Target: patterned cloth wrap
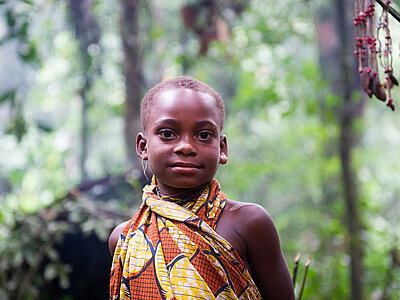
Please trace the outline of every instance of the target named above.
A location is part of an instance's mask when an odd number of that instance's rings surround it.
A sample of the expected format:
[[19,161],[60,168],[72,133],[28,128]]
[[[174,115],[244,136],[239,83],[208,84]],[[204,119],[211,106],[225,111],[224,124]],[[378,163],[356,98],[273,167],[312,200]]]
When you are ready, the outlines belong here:
[[143,202],[137,214],[129,222],[122,233],[115,249],[111,271],[110,288],[110,299],[169,299],[261,299],[259,292],[243,262],[237,253],[227,241],[215,232],[217,220],[226,202],[226,198],[217,181],[213,179],[211,183],[192,197],[184,200],[158,195],[154,177],[152,184],[144,187],[143,191]]

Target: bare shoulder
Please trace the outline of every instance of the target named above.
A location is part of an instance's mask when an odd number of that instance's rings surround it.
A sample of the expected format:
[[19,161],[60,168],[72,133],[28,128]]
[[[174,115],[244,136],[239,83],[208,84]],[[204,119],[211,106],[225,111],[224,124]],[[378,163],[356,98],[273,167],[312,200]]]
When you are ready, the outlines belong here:
[[267,211],[260,205],[252,203],[246,203],[237,201],[227,200],[226,206],[225,217],[231,220],[235,220],[234,224],[234,229],[238,234],[243,242],[247,262],[254,280],[264,300],[265,299],[294,299],[294,294],[293,287],[289,270],[281,249],[278,233],[271,217]]
[[228,216],[234,220],[236,224],[240,225],[237,230],[239,230],[239,235],[241,232],[241,237],[246,239],[246,237],[249,233],[252,237],[254,235],[254,231],[264,231],[264,233],[275,233],[276,231],[275,226],[271,217],[265,209],[261,206],[257,204],[253,203],[248,203],[237,201],[229,200],[228,198],[224,211],[225,217],[229,217]]
[[269,216],[265,209],[261,206],[257,204],[253,203],[242,202],[233,200],[227,199],[226,205],[224,209],[224,211],[228,211],[232,213],[239,214],[236,216],[240,217],[243,214],[250,213],[254,213],[258,216],[260,215]]
[[270,216],[264,208],[258,204],[235,201],[227,199],[226,204],[218,221],[216,231],[231,243],[233,247],[239,254],[247,266],[250,266],[254,249],[260,245],[260,240],[264,241],[270,249],[280,249],[276,231],[274,224]]
[[276,255],[276,252],[281,252],[279,237],[276,228],[272,219],[268,212],[261,206],[257,204],[229,200],[230,206],[236,222],[240,225],[237,229],[238,232],[244,241],[246,246],[247,258],[250,264],[254,263],[252,254],[262,250],[264,252],[268,251],[267,259]]
[[125,221],[127,222],[124,222],[115,227],[110,236],[108,241],[109,249],[111,256],[113,256],[118,240],[123,230],[128,223],[130,221]]

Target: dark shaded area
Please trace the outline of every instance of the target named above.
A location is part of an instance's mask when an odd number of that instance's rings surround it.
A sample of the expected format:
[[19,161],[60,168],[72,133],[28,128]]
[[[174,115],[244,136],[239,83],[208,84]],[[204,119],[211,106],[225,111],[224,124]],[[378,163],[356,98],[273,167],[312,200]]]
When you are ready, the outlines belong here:
[[85,235],[80,231],[75,233],[66,235],[63,244],[58,247],[58,249],[62,262],[69,264],[74,268],[70,275],[70,287],[67,289],[63,289],[59,286],[58,281],[55,280],[46,285],[42,294],[44,299],[62,299],[68,297],[74,299],[108,299],[109,273],[111,265],[111,256],[108,250],[107,243],[99,240],[95,234]]
[[[58,279],[45,284],[41,292],[40,299],[109,299],[109,275],[112,259],[108,249],[108,241],[103,241],[98,238],[95,233],[85,234],[81,229],[80,224],[75,224],[73,233],[66,234],[62,243],[56,245],[56,249],[59,254],[62,263],[70,265],[73,270],[69,275],[70,285],[68,289],[63,289],[60,285]],[[80,185],[76,191],[70,191],[63,201],[74,201],[77,191],[93,200],[100,202],[104,202],[117,199],[120,203],[124,202],[132,206],[138,205],[141,200],[140,196],[142,186],[146,184],[146,180],[143,176],[137,180],[136,184],[130,184],[128,176],[123,175],[115,177],[107,177],[94,181],[90,181]],[[67,218],[66,214],[61,218]],[[122,219],[122,216],[115,216]],[[43,261],[43,266],[47,263]]]

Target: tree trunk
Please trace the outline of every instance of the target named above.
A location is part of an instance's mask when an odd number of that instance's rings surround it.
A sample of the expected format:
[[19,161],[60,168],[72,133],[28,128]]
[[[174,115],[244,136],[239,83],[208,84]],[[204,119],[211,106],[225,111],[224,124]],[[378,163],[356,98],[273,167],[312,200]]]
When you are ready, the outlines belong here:
[[140,54],[140,45],[138,37],[138,14],[139,0],[121,0],[122,6],[121,31],[124,55],[123,68],[125,79],[126,94],[124,115],[125,121],[125,140],[127,149],[128,159],[130,166],[140,169],[140,164],[136,152],[135,144],[136,136],[140,128],[140,103],[142,96],[142,58]]
[[361,227],[359,202],[356,179],[352,164],[352,153],[354,141],[354,124],[355,118],[349,113],[343,112],[340,118],[340,137],[339,142],[342,173],[343,194],[347,209],[347,226],[349,237],[349,253],[351,261],[351,268],[350,272],[351,278],[351,282],[352,300],[359,300],[363,299],[362,295],[363,271],[362,265],[363,253],[363,248],[361,236]]
[[[356,87],[355,83],[356,73],[355,59],[349,59],[352,54],[352,44],[349,40],[349,33],[352,32],[351,19],[348,12],[352,11],[353,7],[348,5],[345,0],[338,0],[336,4],[338,20],[338,28],[340,40],[342,45],[340,56],[340,66],[343,71],[341,79],[341,83],[344,102],[339,115],[340,131],[339,145],[342,170],[342,174],[343,194],[347,209],[347,223],[349,238],[349,253],[351,261],[351,268],[350,272],[351,280],[351,295],[353,300],[359,300],[363,299],[363,268],[362,264],[363,258],[363,251],[360,209],[357,182],[353,165],[353,149],[356,142],[356,132],[354,126],[356,119],[362,114],[364,100],[357,104],[351,97],[352,92]],[[352,3],[351,1],[346,1]]]
[[88,111],[90,104],[88,97],[88,95],[93,83],[94,77],[99,70],[99,67],[93,65],[92,60],[88,53],[88,47],[92,44],[98,44],[100,39],[100,27],[90,11],[94,0],[70,0],[70,18],[75,31],[76,36],[79,41],[80,47],[80,58],[82,69],[84,76],[84,83],[79,92],[82,101],[81,106],[81,148],[79,160],[79,165],[81,176],[81,182],[84,182],[88,180],[88,176],[86,166],[86,162],[89,150],[88,148],[89,130]]
[[342,70],[341,82],[343,99],[343,105],[339,114],[340,132],[339,144],[342,172],[343,194],[347,209],[347,223],[349,238],[349,253],[351,261],[350,278],[351,276],[351,295],[353,300],[359,300],[363,299],[363,268],[362,264],[363,258],[363,251],[360,209],[357,182],[353,165],[353,149],[356,143],[356,132],[354,126],[356,119],[361,116],[363,110],[364,100],[357,104],[351,97],[352,92],[355,88],[356,69],[355,60],[350,58],[352,54],[353,46],[349,39],[350,34],[353,30],[350,13],[353,9],[352,1],[338,0],[336,3],[338,22],[337,21],[339,35],[342,46],[340,56],[340,66]]
[[330,8],[324,12],[318,25],[318,32],[321,57],[321,64],[324,75],[332,84],[332,91],[342,97],[343,101],[339,107],[332,107],[324,109],[337,109],[337,115],[340,131],[339,142],[339,152],[341,164],[342,188],[346,211],[345,217],[349,240],[348,251],[350,258],[350,270],[351,300],[363,300],[363,269],[362,265],[363,253],[361,222],[361,216],[356,175],[353,164],[353,150],[358,140],[356,130],[354,126],[356,120],[362,117],[365,98],[358,102],[352,98],[353,91],[359,89],[359,83],[356,63],[353,57],[352,10],[353,12],[353,1],[338,0],[332,3]]
[[79,161],[79,167],[81,175],[81,182],[86,182],[89,178],[86,167],[86,161],[88,157],[88,144],[89,132],[88,134],[89,128],[88,113],[89,103],[87,99],[86,92],[87,91],[81,91],[80,95],[81,95],[81,131],[81,151]]

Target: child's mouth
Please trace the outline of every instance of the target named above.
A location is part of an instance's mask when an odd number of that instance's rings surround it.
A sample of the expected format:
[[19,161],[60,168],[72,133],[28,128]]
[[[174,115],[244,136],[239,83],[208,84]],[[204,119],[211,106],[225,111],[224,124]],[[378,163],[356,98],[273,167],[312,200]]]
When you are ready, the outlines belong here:
[[178,172],[187,173],[192,173],[200,169],[200,166],[196,165],[197,164],[185,163],[174,163],[176,164],[172,164],[171,167],[174,171]]

